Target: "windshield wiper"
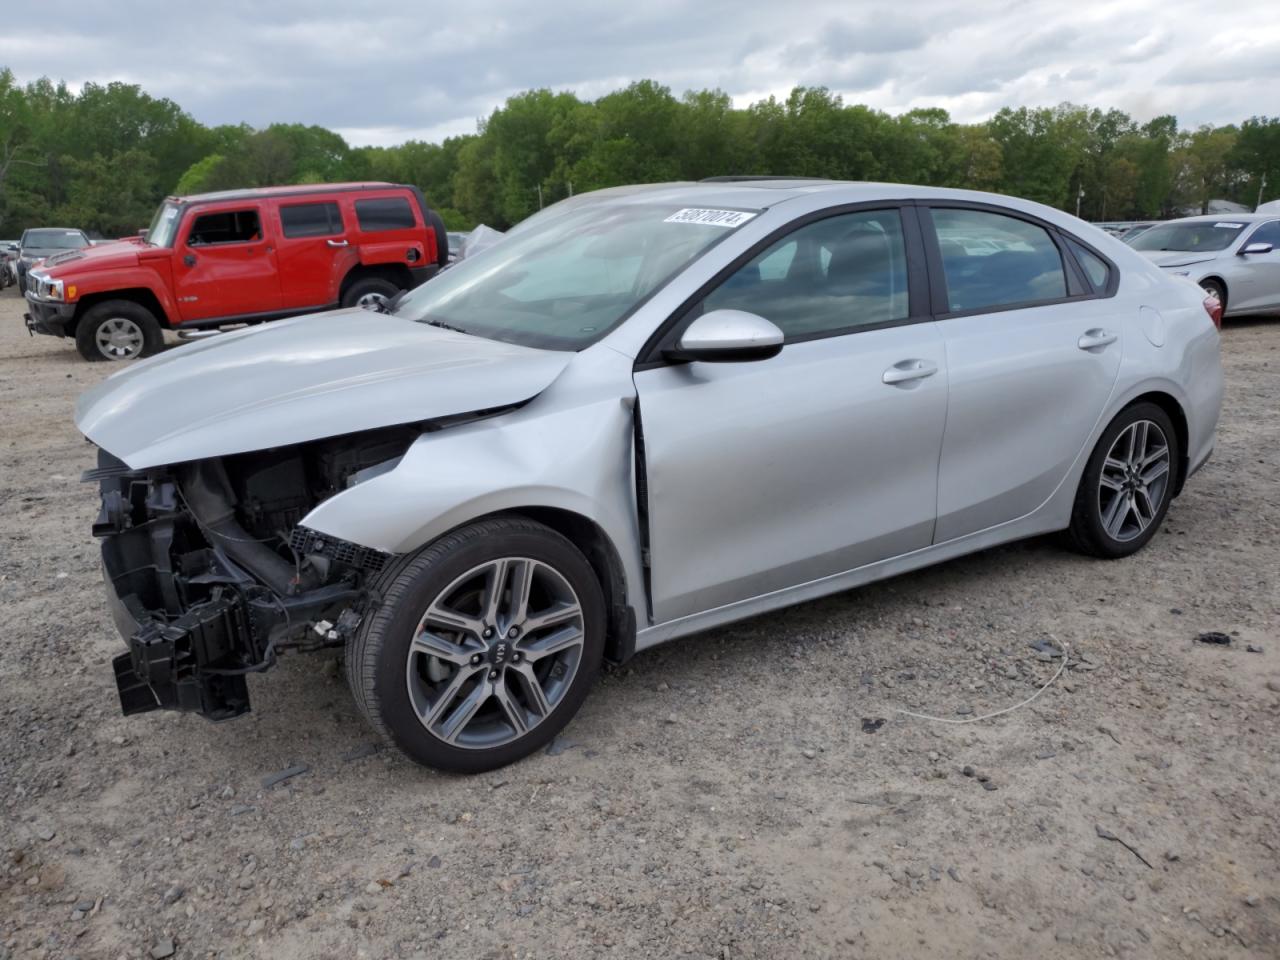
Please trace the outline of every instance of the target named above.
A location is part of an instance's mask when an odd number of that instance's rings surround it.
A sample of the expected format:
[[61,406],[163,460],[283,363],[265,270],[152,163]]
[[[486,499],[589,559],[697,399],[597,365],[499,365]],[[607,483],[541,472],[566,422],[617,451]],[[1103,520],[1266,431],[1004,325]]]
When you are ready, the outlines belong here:
[[426,324],[453,332],[464,334],[469,332],[456,326],[450,324],[443,321],[431,319],[421,321]]

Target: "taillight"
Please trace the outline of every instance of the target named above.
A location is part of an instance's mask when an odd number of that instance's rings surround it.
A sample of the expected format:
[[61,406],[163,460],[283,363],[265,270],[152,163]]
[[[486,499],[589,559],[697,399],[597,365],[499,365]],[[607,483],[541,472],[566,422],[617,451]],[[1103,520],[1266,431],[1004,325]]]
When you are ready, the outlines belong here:
[[1221,326],[1223,311],[1221,301],[1215,295],[1207,295],[1203,301],[1203,305],[1215,327],[1220,330]]

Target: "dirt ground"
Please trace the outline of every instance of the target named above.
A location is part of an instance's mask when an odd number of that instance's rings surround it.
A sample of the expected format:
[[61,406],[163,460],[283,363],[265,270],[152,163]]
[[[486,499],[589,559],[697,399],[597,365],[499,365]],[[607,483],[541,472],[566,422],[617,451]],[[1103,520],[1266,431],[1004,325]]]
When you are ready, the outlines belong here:
[[[1217,454],[1175,504],[1160,536],[1138,557],[1110,563],[1079,558],[1047,538],[1005,547],[647,652],[603,677],[580,715],[550,750],[498,773],[470,779],[437,775],[375,746],[331,657],[293,657],[251,682],[254,713],[223,726],[168,712],[121,718],[108,661],[122,648],[107,615],[91,528],[96,491],[77,482],[94,455],[72,425],[73,398],[111,368],[82,362],[69,342],[26,336],[13,290],[0,294],[0,841],[0,958],[42,958],[787,957],[1280,958],[1280,321],[1235,321],[1223,332],[1228,388]],[[1032,705],[991,721],[954,726],[904,717],[899,708],[959,719],[1017,703],[1055,673],[1054,644],[1068,645],[1071,667]],[[263,779],[298,763],[308,770],[268,789]],[[1196,643],[1210,629],[1231,634],[1229,647]]]

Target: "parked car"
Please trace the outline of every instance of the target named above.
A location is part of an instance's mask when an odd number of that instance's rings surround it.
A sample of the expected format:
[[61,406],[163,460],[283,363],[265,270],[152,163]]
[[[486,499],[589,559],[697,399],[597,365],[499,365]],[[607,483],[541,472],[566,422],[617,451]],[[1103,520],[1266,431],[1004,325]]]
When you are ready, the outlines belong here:
[[1126,243],[1131,243],[1158,223],[1154,221],[1152,222],[1134,223],[1118,234],[1119,239]]
[[160,204],[147,232],[131,241],[111,242],[50,261],[32,273],[27,326],[33,332],[73,338],[86,360],[128,360],[154,353],[163,344],[162,330],[205,330],[235,324],[254,323],[343,306],[376,305],[423,282],[448,261],[448,241],[442,222],[416,187],[381,183],[353,183],[252,189],[169,198]]
[[[1223,388],[1215,302],[1186,280],[1168,276],[1128,247],[1047,206],[991,194],[898,185],[752,180],[621,188],[573,197],[522,222],[479,258],[465,258],[382,313],[330,313],[227,334],[133,365],[89,390],[77,403],[77,426],[99,449],[99,536],[113,616],[128,646],[113,664],[124,713],[174,708],[224,720],[249,710],[248,673],[269,668],[285,649],[346,646],[346,672],[358,705],[373,727],[419,763],[472,773],[505,764],[544,746],[578,710],[600,665],[672,639],[1024,537],[1065,529],[1078,550],[1104,559],[1132,555],[1151,540],[1184,484],[1211,455]],[[999,253],[941,246],[939,235],[1003,239]]]
[[1158,224],[1134,240],[1131,246],[1166,271],[1196,282],[1220,302],[1225,316],[1280,312],[1280,211],[1267,214],[1233,214],[1227,217],[1211,215],[1187,218]]
[[16,283],[17,279],[16,265],[20,255],[20,244],[18,240],[0,240],[0,288],[7,287]]
[[65,228],[34,228],[24,231],[20,240],[16,274],[19,291],[25,293],[26,289],[26,275],[30,270],[43,264],[49,258],[60,257],[89,246],[91,242],[83,230]]

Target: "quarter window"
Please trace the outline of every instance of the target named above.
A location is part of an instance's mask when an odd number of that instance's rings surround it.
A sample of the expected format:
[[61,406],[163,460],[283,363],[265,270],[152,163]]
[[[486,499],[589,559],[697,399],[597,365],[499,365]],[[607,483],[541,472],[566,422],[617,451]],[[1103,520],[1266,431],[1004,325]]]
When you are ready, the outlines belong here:
[[196,217],[188,237],[188,244],[192,246],[212,245],[249,242],[262,239],[258,210],[248,209],[203,214]]
[[1055,300],[1067,296],[1067,281],[1061,254],[1046,230],[1032,223],[1001,214],[965,209],[933,209],[931,213],[939,245],[946,284],[949,310],[958,312]]
[[326,202],[281,206],[280,213],[284,237],[299,238],[335,235],[344,231],[340,212],[337,203]]
[[1074,240],[1067,237],[1067,242],[1072,252],[1096,291],[1102,291],[1107,288],[1110,276],[1110,268],[1105,261]]
[[374,232],[413,228],[415,224],[414,216],[407,199],[400,197],[357,200],[355,206],[359,228],[365,232]]
[[904,320],[910,315],[905,247],[900,214],[892,210],[849,213],[807,224],[768,247],[724,281],[703,301],[703,310],[738,309],[758,314],[776,324],[790,340]]

